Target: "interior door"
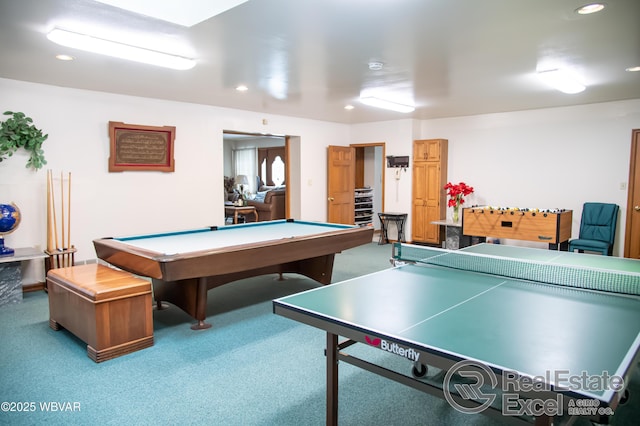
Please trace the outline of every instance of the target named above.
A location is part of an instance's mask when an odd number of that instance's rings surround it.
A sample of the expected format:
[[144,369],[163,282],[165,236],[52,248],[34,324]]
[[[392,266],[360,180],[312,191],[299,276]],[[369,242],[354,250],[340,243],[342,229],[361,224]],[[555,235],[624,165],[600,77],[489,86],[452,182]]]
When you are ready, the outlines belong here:
[[354,198],[355,188],[355,148],[342,146],[329,146],[327,160],[327,174],[328,178],[327,189],[327,217],[329,223],[350,224],[355,224],[355,216],[354,212],[355,206]]
[[634,129],[632,135],[630,167],[626,222],[625,243],[624,256],[630,258],[640,259],[640,129]]
[[286,163],[285,146],[279,146],[277,147],[272,147],[258,148],[258,175],[263,183],[268,186],[281,185],[286,182],[286,172],[284,175],[284,180],[277,182],[274,179],[274,168],[277,162],[283,168]]

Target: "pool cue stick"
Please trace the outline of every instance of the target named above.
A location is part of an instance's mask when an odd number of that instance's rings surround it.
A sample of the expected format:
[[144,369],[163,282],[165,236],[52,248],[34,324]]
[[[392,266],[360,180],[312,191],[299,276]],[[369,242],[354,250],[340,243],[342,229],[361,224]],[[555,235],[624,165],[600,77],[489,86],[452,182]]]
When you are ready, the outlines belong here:
[[71,247],[72,249],[70,234],[71,236],[71,178],[71,174],[72,173],[68,172],[68,180],[67,203],[68,206],[67,211],[67,236],[68,252],[66,256],[67,258],[65,262],[65,266],[72,266],[72,262],[70,262],[71,256]]
[[51,170],[48,170],[47,173],[47,252],[51,253],[53,249],[52,222],[51,201],[52,203],[51,196]]
[[65,213],[64,190],[64,182],[63,173],[61,170],[60,179],[61,201],[61,231],[62,247],[58,249],[62,251],[65,249]]
[[[58,246],[57,222],[56,212],[55,201],[55,197],[54,184],[52,174],[51,177],[51,181],[52,203],[53,225],[53,230],[55,242],[56,250]],[[50,252],[53,252],[53,248],[52,246],[52,251]]]

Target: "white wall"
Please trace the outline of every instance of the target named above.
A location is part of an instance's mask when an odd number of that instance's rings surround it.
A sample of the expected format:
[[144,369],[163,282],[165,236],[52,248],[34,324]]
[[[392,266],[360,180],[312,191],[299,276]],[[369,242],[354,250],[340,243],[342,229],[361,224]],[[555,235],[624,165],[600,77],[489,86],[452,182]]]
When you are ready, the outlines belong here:
[[583,202],[605,202],[618,204],[620,209],[614,255],[621,255],[624,250],[624,239],[632,128],[640,128],[640,100],[632,100],[572,107],[537,110],[427,121],[423,123],[423,136],[427,138],[436,136],[449,138],[449,180],[454,182],[463,181],[475,187],[475,195],[469,199],[471,203],[506,206],[572,209],[573,213],[572,238],[578,238]]
[[[46,246],[46,169],[51,169],[55,176],[72,172],[71,215],[71,241],[78,249],[76,261],[96,258],[92,240],[100,237],[150,233],[193,228],[224,223],[222,172],[223,168],[223,130],[295,135],[297,158],[315,159],[298,172],[302,189],[296,188],[298,205],[291,210],[306,220],[326,220],[326,165],[319,158],[326,158],[327,144],[348,144],[348,125],[269,115],[237,110],[71,89],[4,79],[0,79],[0,111],[20,111],[33,118],[35,125],[50,136],[43,146],[48,164],[38,172],[25,168],[27,155],[20,152],[0,165],[0,202],[16,202],[23,214],[19,229],[5,238],[8,247]],[[157,126],[168,125],[176,126],[175,173],[145,172],[108,173],[109,146],[108,121]],[[29,270],[25,279],[25,283],[42,282],[43,272]],[[268,125],[263,125],[263,118],[267,118]]]
[[[432,120],[404,120],[348,125],[207,106],[117,95],[0,79],[0,113],[9,110],[26,112],[49,137],[44,146],[48,166],[37,172],[25,169],[27,155],[20,153],[0,164],[0,202],[16,202],[24,215],[19,229],[5,238],[9,247],[46,246],[46,168],[58,175],[63,171],[72,173],[72,242],[78,249],[77,260],[95,259],[92,240],[99,237],[149,233],[223,224],[223,130],[291,135],[291,216],[305,220],[326,220],[326,161],[327,146],[355,143],[386,142],[386,155],[412,155],[412,144],[414,139],[445,138],[449,140],[449,181],[464,181],[476,188],[476,193],[467,202],[532,207],[560,207],[574,210],[573,236],[577,236],[582,203],[589,201],[616,202],[621,208],[615,255],[622,253],[627,192],[619,187],[628,180],[631,130],[640,127],[640,99],[582,106]],[[160,126],[176,125],[175,160],[175,173],[143,172],[108,173],[109,140],[108,121]],[[393,172],[386,168],[384,210],[411,212],[411,171],[403,173],[397,181]],[[43,281],[43,274],[32,270],[25,282]],[[405,234],[410,237],[411,216]]]
[[[387,155],[412,155],[412,139],[444,138],[449,140],[448,180],[455,183],[462,181],[475,187],[475,193],[467,199],[467,204],[547,208],[563,208],[573,210],[572,238],[578,237],[582,203],[589,201],[617,203],[620,207],[619,220],[614,255],[623,253],[627,190],[620,187],[628,185],[629,166],[632,128],[640,128],[640,100],[625,101],[561,108],[555,108],[421,121],[419,133],[413,129],[413,124],[410,120],[355,125],[351,127],[352,141],[356,143],[379,141],[386,142]],[[392,170],[387,168],[385,210],[411,212],[411,173],[394,183]],[[509,241],[510,244],[544,246],[544,244]],[[406,229],[409,237],[411,226]],[[451,208],[446,214],[451,217]]]
[[[385,142],[385,156],[412,156],[413,140],[420,139],[420,122],[416,120],[402,120],[355,124],[351,126],[351,143],[370,143]],[[385,170],[384,180],[385,186],[384,204],[382,210],[389,212],[411,212],[412,181],[410,169],[396,175],[396,169],[386,168],[386,159],[382,159]],[[411,215],[409,214],[405,230],[405,238],[409,241],[411,234]]]

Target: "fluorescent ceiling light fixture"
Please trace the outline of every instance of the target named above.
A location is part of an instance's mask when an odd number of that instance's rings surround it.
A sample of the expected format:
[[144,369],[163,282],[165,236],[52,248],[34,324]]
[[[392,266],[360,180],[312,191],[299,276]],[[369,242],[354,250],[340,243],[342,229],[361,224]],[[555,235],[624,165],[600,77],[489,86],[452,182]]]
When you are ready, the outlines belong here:
[[196,64],[195,60],[156,51],[99,38],[84,34],[72,32],[60,29],[55,29],[47,34],[47,38],[55,43],[68,47],[105,55],[138,62],[169,68],[179,70],[187,70],[193,68]]
[[180,25],[190,27],[224,12],[249,0],[137,0],[96,0],[99,2],[126,10],[132,12]]
[[591,4],[587,4],[575,10],[578,14],[585,15],[595,13],[602,11],[605,7],[605,5],[601,3],[595,3]]
[[575,76],[567,70],[557,69],[538,72],[540,79],[550,86],[564,93],[571,94],[579,93],[585,90],[585,86],[577,80]]
[[636,66],[634,67],[630,67],[625,69],[625,71],[630,72],[639,72],[640,70],[640,66]]
[[248,87],[245,85],[238,85],[236,88],[236,90],[241,92],[248,91]]
[[361,97],[360,102],[366,105],[385,109],[403,113],[409,113],[414,111],[415,107],[407,105],[402,104],[371,96],[369,97]]

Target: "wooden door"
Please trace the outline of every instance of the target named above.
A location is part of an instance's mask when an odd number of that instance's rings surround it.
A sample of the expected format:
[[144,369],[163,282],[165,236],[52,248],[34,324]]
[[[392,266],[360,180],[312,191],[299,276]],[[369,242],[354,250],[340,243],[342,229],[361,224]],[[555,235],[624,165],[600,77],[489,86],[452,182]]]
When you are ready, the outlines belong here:
[[[274,164],[278,161],[282,163],[282,165],[286,164],[285,148],[283,145],[278,147],[274,147],[258,148],[258,175],[263,183],[268,186],[272,186],[277,185],[273,178]],[[286,173],[283,181],[279,185],[286,184]]]
[[414,161],[413,165],[412,232],[412,241],[439,245],[444,237],[444,228],[431,222],[442,220],[446,215],[446,195],[443,189],[444,183],[446,181],[448,154],[448,141],[444,139],[433,139],[431,140],[415,140],[413,146]]
[[415,162],[413,168],[413,174],[414,184],[413,188],[412,229],[412,241],[435,243],[439,244],[441,240],[440,227],[431,223],[435,221],[441,220],[441,190],[440,186],[441,178],[441,165],[437,162],[421,162]]
[[441,166],[439,162],[434,162],[430,161],[426,163],[427,182],[426,187],[426,237],[425,241],[437,244],[441,243],[441,237],[440,232],[442,228],[438,225],[433,225],[431,222],[441,220],[441,196],[442,192],[441,185]]
[[432,140],[418,140],[414,141],[414,161],[441,161],[442,140],[438,139],[434,139]]
[[328,146],[327,168],[328,166],[327,174],[328,178],[327,189],[327,217],[329,223],[349,224],[353,225],[355,222],[355,216],[354,212],[355,206],[354,198],[355,188],[355,149],[352,147],[334,146]]
[[412,216],[412,241],[426,241],[428,238],[427,234],[428,230],[426,224],[428,224],[427,189],[427,178],[428,172],[427,167],[428,163],[424,162],[414,162],[413,167],[413,179]]
[[632,133],[630,168],[626,221],[625,241],[624,256],[629,258],[640,259],[640,129],[635,129]]

